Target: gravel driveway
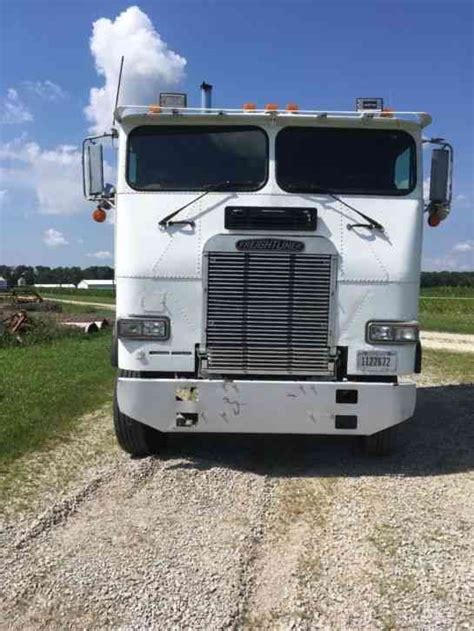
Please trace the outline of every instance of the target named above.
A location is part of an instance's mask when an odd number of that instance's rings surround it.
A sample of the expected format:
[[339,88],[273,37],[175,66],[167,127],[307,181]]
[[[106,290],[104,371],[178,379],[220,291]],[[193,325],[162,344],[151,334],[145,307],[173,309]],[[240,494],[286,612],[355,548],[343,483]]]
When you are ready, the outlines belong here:
[[368,460],[360,454],[352,439],[321,437],[173,437],[164,459],[132,460],[118,452],[103,466],[87,467],[72,493],[58,499],[44,511],[19,521],[9,517],[2,532],[0,625],[6,629],[276,629],[473,629],[472,525],[473,465],[472,386],[420,387],[416,417],[399,428],[397,452],[388,459]]

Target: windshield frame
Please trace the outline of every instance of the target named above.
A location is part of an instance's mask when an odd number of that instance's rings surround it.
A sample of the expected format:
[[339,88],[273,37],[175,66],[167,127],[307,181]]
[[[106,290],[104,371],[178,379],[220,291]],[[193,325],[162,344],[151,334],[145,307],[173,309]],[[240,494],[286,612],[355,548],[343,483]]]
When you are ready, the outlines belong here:
[[[418,162],[417,143],[412,134],[402,129],[391,129],[387,128],[379,129],[363,129],[356,127],[301,125],[288,125],[280,129],[275,137],[274,153],[275,165],[275,181],[279,188],[287,193],[300,194],[325,195],[325,191],[339,195],[382,197],[404,197],[410,195],[416,188],[418,184]],[[322,183],[320,188],[315,185],[319,184],[316,182],[311,186],[306,187],[302,186],[288,188],[288,186],[281,182],[281,176],[279,172],[278,147],[278,140],[283,131],[301,129],[341,131],[360,131],[364,133],[379,133],[383,132],[388,133],[396,131],[396,133],[407,136],[411,147],[410,180],[411,185],[409,189],[395,189],[389,192],[382,190],[372,190],[335,188],[327,189]]]
[[249,131],[254,130],[261,132],[264,138],[265,144],[265,168],[264,179],[255,186],[243,188],[238,186],[234,187],[228,185],[213,189],[210,193],[229,192],[253,192],[261,190],[267,185],[269,178],[270,146],[269,137],[267,131],[262,127],[258,125],[246,124],[232,125],[234,124],[208,124],[192,125],[179,123],[177,124],[171,124],[167,123],[166,125],[138,125],[129,131],[127,135],[125,169],[125,179],[129,187],[135,191],[142,193],[168,193],[204,192],[207,186],[202,186],[198,188],[193,187],[179,188],[142,188],[138,187],[131,182],[129,178],[130,144],[130,139],[137,130],[144,129],[180,128],[181,129],[188,128],[191,130],[196,128],[203,129],[208,128],[212,131],[223,129],[228,130],[233,129]]

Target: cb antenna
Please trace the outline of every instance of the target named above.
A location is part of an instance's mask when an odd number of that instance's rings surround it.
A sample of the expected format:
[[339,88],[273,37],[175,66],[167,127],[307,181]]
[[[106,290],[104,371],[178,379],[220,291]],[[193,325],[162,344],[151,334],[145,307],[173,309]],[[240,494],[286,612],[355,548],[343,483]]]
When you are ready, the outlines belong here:
[[115,104],[113,112],[113,118],[112,127],[115,123],[115,114],[118,104],[119,99],[120,91],[122,76],[124,61],[124,56],[121,57],[121,58],[119,74],[118,83],[117,87],[116,94]]

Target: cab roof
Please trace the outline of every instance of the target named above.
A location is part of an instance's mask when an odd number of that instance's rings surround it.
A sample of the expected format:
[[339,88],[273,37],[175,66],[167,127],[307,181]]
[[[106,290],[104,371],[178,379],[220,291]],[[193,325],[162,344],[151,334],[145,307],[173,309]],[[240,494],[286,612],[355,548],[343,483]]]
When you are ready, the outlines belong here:
[[401,122],[408,123],[423,128],[429,125],[432,121],[432,117],[424,112],[370,110],[358,111],[327,111],[305,110],[290,111],[283,109],[239,109],[217,108],[204,109],[200,108],[168,108],[155,105],[146,106],[124,105],[117,108],[115,112],[115,120],[120,123],[131,122],[136,120],[152,122],[158,122],[164,119],[168,122],[176,122],[179,118],[187,122],[206,123],[217,121],[221,122],[226,118],[235,122],[261,122],[270,120],[282,122],[328,122],[332,121],[340,123],[348,122],[365,124],[370,123],[375,125],[380,124],[397,127]]

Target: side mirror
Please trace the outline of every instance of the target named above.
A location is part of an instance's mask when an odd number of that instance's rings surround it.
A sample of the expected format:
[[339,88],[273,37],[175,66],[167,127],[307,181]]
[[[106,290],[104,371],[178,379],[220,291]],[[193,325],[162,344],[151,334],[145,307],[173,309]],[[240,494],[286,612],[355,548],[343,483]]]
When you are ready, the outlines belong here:
[[430,184],[430,189],[429,198],[430,202],[445,204],[450,203],[450,151],[447,149],[434,149],[432,153]]
[[441,148],[433,149],[432,154],[431,167],[429,201],[428,208],[429,216],[428,223],[432,226],[436,226],[449,215],[452,196],[453,155],[453,150],[450,144],[443,142]]
[[104,190],[103,150],[102,144],[99,143],[92,139],[86,139],[83,145],[83,182],[84,194],[87,199],[94,199],[101,196]]

